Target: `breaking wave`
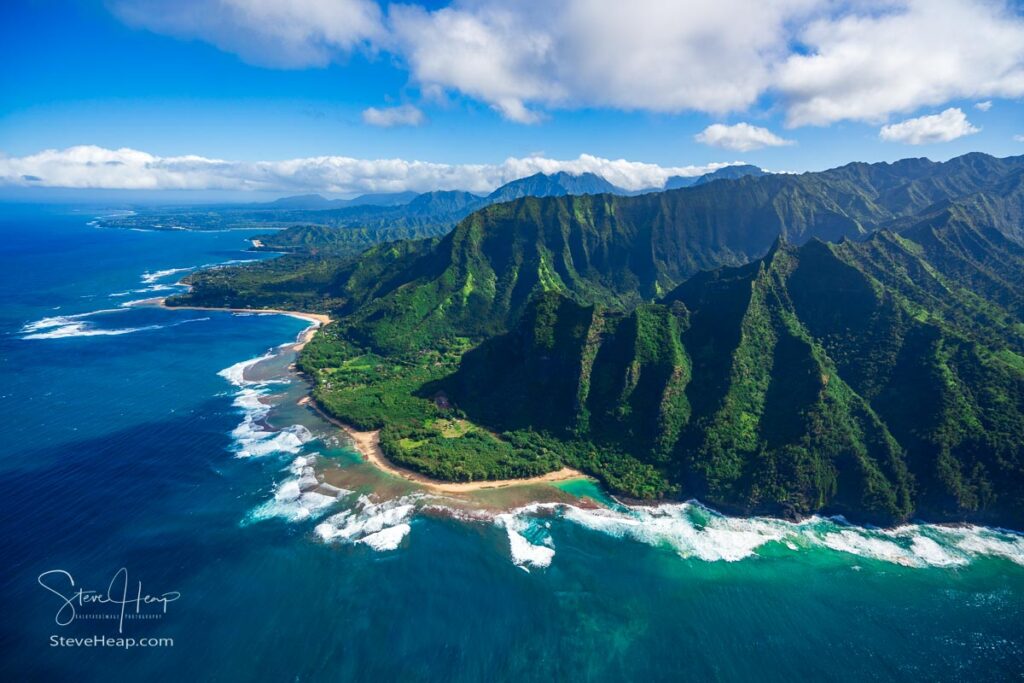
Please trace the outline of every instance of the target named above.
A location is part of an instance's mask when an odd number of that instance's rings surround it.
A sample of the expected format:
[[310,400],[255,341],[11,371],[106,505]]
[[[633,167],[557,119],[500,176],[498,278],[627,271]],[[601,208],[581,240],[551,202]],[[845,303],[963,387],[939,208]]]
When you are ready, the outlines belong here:
[[952,526],[925,524],[906,525],[890,529],[876,529],[850,525],[838,518],[813,517],[798,523],[761,517],[744,518],[726,517],[695,502],[654,506],[587,509],[565,504],[535,504],[496,516],[494,522],[508,533],[512,561],[523,568],[549,566],[555,556],[555,548],[549,533],[551,518],[558,518],[597,533],[672,550],[683,558],[713,562],[720,561],[733,562],[756,556],[769,546],[782,552],[824,550],[912,568],[948,568],[964,566],[980,558],[1000,558],[1024,567],[1024,536],[1015,532],[972,525]]
[[[550,522],[539,520],[534,517],[521,514],[506,513],[495,516],[495,523],[507,531],[513,563],[527,571],[529,567],[544,568],[550,565],[555,554],[554,544],[548,532]],[[534,510],[541,506],[530,506]]]
[[105,328],[97,327],[90,317],[120,312],[125,312],[123,308],[103,309],[84,313],[61,316],[52,316],[24,325],[20,331],[24,340],[38,340],[98,336],[117,336],[139,332],[157,330],[193,322],[206,321],[209,317],[193,318],[166,324],[153,324],[134,327],[116,328]]
[[272,407],[264,400],[274,385],[287,384],[289,380],[275,379],[258,381],[246,379],[246,372],[258,363],[272,357],[272,352],[262,356],[237,363],[219,372],[220,376],[226,379],[237,388],[232,404],[243,413],[243,419],[231,433],[234,440],[233,450],[238,457],[260,457],[277,453],[298,454],[305,444],[314,438],[311,432],[303,425],[294,425],[280,430],[271,428],[264,420]]
[[352,508],[333,515],[316,526],[315,533],[325,542],[340,542],[366,545],[378,551],[395,550],[411,530],[410,520],[420,496],[412,495],[375,503],[367,495],[360,495]]
[[196,268],[197,267],[192,266],[190,267],[172,268],[160,270],[144,272],[140,280],[145,284],[151,285],[164,278],[180,273],[187,272]]
[[288,521],[297,522],[317,517],[340,498],[352,494],[347,490],[338,488],[319,481],[316,474],[314,465],[317,453],[296,457],[288,467],[290,476],[275,486],[273,498],[254,509],[248,516],[247,521],[252,522],[273,518],[281,518]]

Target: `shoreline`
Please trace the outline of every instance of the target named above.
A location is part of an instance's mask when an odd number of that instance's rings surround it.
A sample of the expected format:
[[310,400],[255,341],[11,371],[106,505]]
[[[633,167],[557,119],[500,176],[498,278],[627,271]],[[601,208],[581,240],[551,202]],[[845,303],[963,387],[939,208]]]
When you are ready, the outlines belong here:
[[158,298],[148,302],[140,302],[139,305],[145,305],[146,303],[170,310],[193,310],[220,311],[238,313],[275,314],[288,316],[309,321],[314,324],[304,330],[299,336],[296,342],[292,347],[295,351],[301,351],[309,342],[320,328],[330,323],[331,319],[328,315],[308,312],[279,309],[263,309],[203,306],[171,306],[166,304],[166,298]]
[[396,465],[387,459],[380,446],[379,439],[379,430],[369,431],[359,431],[329,415],[318,405],[310,394],[299,401],[299,405],[309,407],[321,417],[342,430],[352,440],[354,449],[361,455],[367,463],[384,472],[422,486],[431,490],[446,493],[465,493],[484,490],[506,489],[516,487],[592,478],[580,471],[566,467],[556,471],[528,478],[463,482],[449,482],[441,481]]
[[[432,478],[392,463],[383,452],[379,444],[379,430],[362,432],[327,414],[319,405],[310,392],[298,401],[298,405],[310,408],[322,418],[342,430],[351,440],[354,448],[368,464],[381,471],[436,492],[449,493],[467,493],[476,491],[499,490],[524,486],[555,483],[574,480],[596,481],[593,476],[566,466],[556,471],[528,478],[463,482],[448,482]],[[169,309],[221,311],[236,313],[255,313],[287,315],[314,323],[300,333],[295,343],[288,345],[293,351],[300,352],[320,328],[333,321],[328,315],[281,309],[264,309],[194,306],[166,306],[166,298],[155,298],[136,305],[152,305]],[[928,524],[944,527],[960,527],[977,525],[1015,535],[1024,535],[1024,529],[1018,530],[983,519],[927,520],[904,520],[904,521],[879,525],[878,528],[892,530],[911,524]],[[817,517],[833,518],[832,514],[822,511],[805,515],[790,515],[768,512],[758,513],[714,507],[714,510],[728,516],[742,519],[763,516],[793,523],[798,523]],[[643,506],[667,502],[636,499],[622,499],[616,496],[615,499],[628,505]],[[846,522],[855,528],[866,528],[863,522]]]
[[[463,493],[485,490],[491,490],[593,478],[580,471],[566,467],[538,476],[526,478],[464,482],[447,482],[429,477],[396,465],[387,459],[379,444],[379,431],[361,432],[327,414],[316,402],[310,393],[297,403],[311,408],[321,417],[344,432],[351,440],[356,451],[370,464],[381,471],[435,491],[447,493]],[[301,333],[296,343],[290,346],[295,352],[301,351],[320,328],[331,322],[331,318],[325,314],[279,309],[263,309],[199,306],[167,306],[165,297],[152,300],[153,305],[168,309],[222,311],[236,313],[256,313],[285,315],[309,321],[313,324]]]

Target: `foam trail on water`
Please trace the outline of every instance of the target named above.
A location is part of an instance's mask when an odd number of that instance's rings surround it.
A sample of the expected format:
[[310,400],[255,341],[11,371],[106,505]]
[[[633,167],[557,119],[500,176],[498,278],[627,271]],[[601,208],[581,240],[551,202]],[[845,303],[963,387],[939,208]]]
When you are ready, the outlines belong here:
[[23,325],[20,331],[23,333],[32,333],[47,329],[66,326],[80,320],[95,316],[122,312],[120,308],[115,308],[111,309],[104,309],[76,314],[63,315],[46,317],[36,321]]
[[341,497],[351,494],[353,492],[334,487],[319,481],[315,473],[315,462],[317,453],[296,457],[288,467],[290,476],[276,485],[273,498],[254,509],[247,518],[247,522],[259,521],[276,517],[295,522],[317,517],[322,514]]
[[122,308],[130,308],[141,305],[151,305],[155,299],[152,297],[145,297],[147,298],[136,299],[125,301],[118,305]]
[[495,517],[494,522],[508,533],[513,562],[518,566],[548,567],[554,556],[554,545],[544,527],[537,527],[538,519],[554,517],[601,534],[672,550],[683,558],[712,562],[721,561],[734,562],[755,556],[769,545],[782,552],[826,551],[913,568],[959,568],[982,558],[1000,558],[1024,567],[1024,535],[1009,531],[969,525],[951,526],[928,524],[905,525],[891,529],[878,529],[853,526],[838,518],[813,517],[798,523],[759,517],[744,518],[726,517],[695,502],[644,507],[582,508],[565,504],[534,504]]
[[495,523],[507,531],[513,563],[528,572],[530,567],[544,568],[550,565],[555,554],[554,544],[547,532],[548,523],[533,518],[524,513],[533,512],[545,508],[541,504],[522,508],[516,513],[499,514],[495,518]]
[[102,329],[91,328],[87,322],[70,322],[66,325],[44,332],[40,332],[26,335],[21,338],[27,340],[59,339],[64,338],[98,336],[116,336],[143,331],[162,329],[162,325],[153,325],[131,328],[109,329]]
[[361,494],[352,508],[333,515],[316,526],[315,533],[326,542],[337,542],[366,545],[378,551],[395,550],[411,531],[410,520],[420,496],[411,495],[376,503],[367,496]]
[[288,380],[283,379],[256,381],[246,379],[246,371],[261,362],[274,356],[269,352],[262,356],[239,362],[217,373],[238,388],[232,405],[241,410],[243,417],[242,421],[231,433],[235,442],[233,449],[238,457],[258,457],[279,453],[298,454],[305,444],[314,438],[311,432],[303,425],[294,425],[278,431],[269,427],[263,422],[271,407],[262,399],[269,394],[272,386],[276,384],[287,384]]
[[236,387],[258,386],[261,383],[249,381],[245,379],[245,371],[259,363],[272,357],[273,353],[269,352],[264,355],[236,363],[218,372],[218,375],[227,380]]
[[92,316],[102,315],[125,311],[121,308],[116,309],[104,309],[96,311],[72,315],[48,317],[25,325],[21,328],[21,333],[26,333],[20,339],[29,340],[38,340],[101,336],[117,336],[139,332],[157,330],[193,322],[206,321],[209,317],[195,318],[175,322],[167,325],[157,324],[124,328],[98,328],[88,318]]
[[144,272],[140,279],[145,284],[155,284],[158,280],[180,273],[189,271],[197,268],[193,266],[189,267],[172,268],[160,270]]

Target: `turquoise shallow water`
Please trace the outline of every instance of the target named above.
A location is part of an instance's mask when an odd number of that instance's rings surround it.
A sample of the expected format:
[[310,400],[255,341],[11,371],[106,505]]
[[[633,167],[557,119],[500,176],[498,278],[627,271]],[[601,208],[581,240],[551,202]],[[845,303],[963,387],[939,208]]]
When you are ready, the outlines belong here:
[[[0,409],[5,425],[0,453],[0,615],[0,674],[3,680],[484,680],[794,680],[1008,680],[1024,674],[1024,543],[1018,535],[995,530],[912,527],[883,533],[820,519],[796,526],[768,520],[732,520],[691,505],[634,510],[616,505],[592,484],[573,482],[540,497],[563,503],[531,506],[517,499],[508,511],[429,497],[370,474],[321,421],[293,404],[305,387],[287,373],[288,353],[248,368],[238,366],[294,339],[306,323],[292,318],[120,306],[128,301],[164,293],[189,267],[249,258],[243,233],[155,233],[101,230],[86,225],[92,214],[0,206]],[[61,600],[38,583],[39,574],[59,568],[102,594],[121,566],[151,594],[180,593],[160,618],[126,620],[122,636],[173,638],[173,646],[125,649],[92,646],[52,647],[50,638],[119,635],[112,605],[85,605],[66,627],[54,623]]]

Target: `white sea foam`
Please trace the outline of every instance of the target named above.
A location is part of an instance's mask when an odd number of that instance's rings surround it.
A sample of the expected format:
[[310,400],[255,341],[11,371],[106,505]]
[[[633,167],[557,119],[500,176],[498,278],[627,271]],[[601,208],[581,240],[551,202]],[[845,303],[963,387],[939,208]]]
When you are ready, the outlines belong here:
[[243,421],[230,433],[235,442],[233,449],[239,457],[259,457],[277,453],[298,453],[306,443],[314,438],[311,432],[302,425],[294,425],[277,431],[268,427],[262,422],[271,408],[261,400],[266,394],[266,387],[243,387],[236,395],[232,405],[243,410]]
[[544,568],[550,565],[555,554],[554,544],[549,535],[537,520],[522,513],[528,510],[532,512],[538,510],[541,506],[530,506],[515,513],[500,514],[495,517],[495,522],[506,530],[510,545],[510,550],[513,563],[527,571],[529,567]]
[[137,293],[142,294],[147,293],[162,292],[178,290],[187,288],[187,285],[169,284],[156,283],[143,288],[139,288],[131,290],[131,293]]
[[176,274],[189,271],[194,269],[194,267],[183,267],[179,268],[173,268],[144,272],[140,279],[144,284],[153,284],[162,279]]
[[352,492],[322,483],[317,479],[314,466],[316,453],[308,455],[296,457],[289,466],[288,470],[291,476],[282,481],[275,486],[273,498],[254,509],[245,521],[252,522],[278,517],[295,522],[314,518],[324,512],[341,497],[352,494]]
[[737,518],[723,516],[696,503],[684,503],[644,507],[621,506],[617,509],[591,509],[562,504],[535,504],[495,517],[495,523],[507,531],[513,563],[519,566],[548,566],[554,557],[554,545],[544,527],[538,527],[538,519],[559,518],[598,533],[673,550],[682,557],[706,561],[739,561],[756,555],[770,544],[782,552],[802,552],[812,549],[824,549],[861,558],[916,568],[958,568],[982,557],[1002,558],[1024,566],[1024,536],[1012,532],[975,526],[907,525],[891,529],[875,529],[850,525],[840,518],[813,517],[798,523],[766,518]]
[[246,372],[258,363],[273,357],[273,353],[242,361],[222,370],[218,374],[238,388],[232,404],[243,412],[243,419],[231,433],[234,443],[233,449],[238,457],[259,457],[275,454],[298,454],[304,445],[315,438],[304,425],[295,425],[279,430],[270,428],[263,422],[271,407],[262,399],[269,394],[273,385],[288,382],[280,379],[252,380],[246,378]]
[[85,319],[94,316],[122,312],[120,308],[104,309],[76,314],[63,315],[46,317],[36,321],[23,325],[20,331],[23,333],[29,333],[36,332],[40,330],[66,326],[76,321]]
[[[295,454],[302,450],[304,444],[310,441],[314,438],[307,428],[301,425],[295,425],[280,431],[265,431],[255,430],[246,425],[243,430],[241,426],[232,433],[236,440],[235,451],[238,457],[260,457],[275,454]],[[244,436],[239,433],[244,432]]]
[[255,386],[262,383],[246,380],[245,375],[246,370],[259,363],[272,357],[274,355],[269,352],[261,356],[236,363],[218,372],[218,375],[224,378],[237,387]]
[[95,336],[115,336],[156,329],[161,329],[161,325],[153,325],[131,328],[108,329],[94,328],[85,322],[70,322],[62,326],[45,332],[29,334],[21,338],[25,340],[37,340]]
[[122,308],[106,309],[78,314],[48,317],[25,325],[20,330],[25,335],[20,338],[26,340],[37,340],[100,336],[117,336],[139,332],[157,330],[193,322],[208,320],[208,317],[187,319],[166,325],[156,324],[123,328],[98,328],[88,317],[124,312]]
[[152,303],[155,300],[151,297],[145,297],[147,298],[135,299],[126,301],[119,304],[120,308],[130,308],[141,305],[148,304]]
[[395,550],[411,529],[409,522],[420,496],[412,495],[375,503],[367,496],[361,494],[355,502],[352,508],[328,517],[315,528],[315,533],[326,542],[361,543],[378,550]]
[[401,523],[394,526],[386,528],[378,532],[368,534],[356,542],[367,545],[378,551],[394,550],[398,548],[404,538],[408,535],[411,530],[411,526],[407,523]]
[[648,507],[627,508],[623,511],[585,509],[569,506],[564,514],[567,519],[587,528],[617,537],[628,538],[651,545],[661,545],[670,547],[683,557],[692,557],[707,561],[736,561],[751,556],[756,549],[767,543],[782,540],[783,534],[769,523],[754,519],[737,519],[714,515],[705,516],[708,511],[689,503]]

